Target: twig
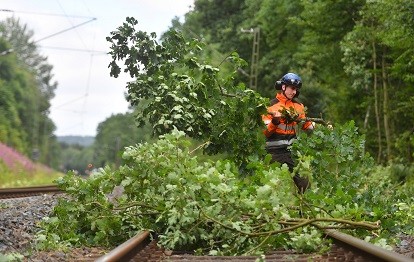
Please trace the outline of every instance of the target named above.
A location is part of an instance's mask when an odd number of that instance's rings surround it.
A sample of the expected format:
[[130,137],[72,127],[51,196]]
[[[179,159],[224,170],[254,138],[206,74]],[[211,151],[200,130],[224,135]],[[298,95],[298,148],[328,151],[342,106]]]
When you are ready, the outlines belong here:
[[192,154],[197,150],[205,146],[206,144],[207,146],[210,142],[211,141],[206,141],[206,142],[196,147],[196,148],[189,152],[191,154]]
[[277,230],[262,232],[252,233],[238,230],[219,221],[207,215],[201,210],[199,211],[208,219],[230,230],[232,230],[251,237],[258,237],[262,236],[273,235],[290,231],[292,231],[298,228],[303,227],[307,225],[313,225],[317,227],[321,226],[314,223],[321,222],[329,222],[340,223],[344,224],[351,225],[357,228],[364,228],[370,230],[378,229],[380,227],[377,225],[370,224],[363,222],[356,222],[342,219],[326,218],[317,218],[306,220],[308,219],[297,220],[293,220],[297,224],[292,224],[292,226]]
[[158,211],[165,211],[160,209],[158,210],[152,206],[142,203],[138,202],[131,202],[133,203],[129,203],[128,205],[116,207],[116,209],[114,206],[113,210],[121,210],[130,208],[138,206],[141,207],[149,208],[150,209],[154,209]]
[[244,253],[244,255],[250,254],[251,253],[263,245],[271,235],[272,234],[270,234],[266,236],[262,242],[261,242],[255,247]]

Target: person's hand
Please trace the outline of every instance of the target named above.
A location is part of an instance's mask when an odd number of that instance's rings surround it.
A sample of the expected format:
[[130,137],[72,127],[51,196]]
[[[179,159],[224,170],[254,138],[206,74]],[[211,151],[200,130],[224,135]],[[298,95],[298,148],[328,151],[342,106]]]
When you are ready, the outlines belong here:
[[278,111],[276,112],[270,112],[268,113],[272,115],[272,120],[270,121],[274,124],[272,125],[278,125],[280,123],[280,119],[282,115],[280,111],[279,113]]
[[274,112],[269,112],[272,116],[274,118],[278,118],[282,117],[282,113],[278,111]]

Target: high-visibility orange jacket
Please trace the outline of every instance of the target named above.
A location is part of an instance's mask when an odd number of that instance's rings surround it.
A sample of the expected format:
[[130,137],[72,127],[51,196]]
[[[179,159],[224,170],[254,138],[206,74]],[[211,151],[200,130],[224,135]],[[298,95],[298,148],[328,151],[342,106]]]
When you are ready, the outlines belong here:
[[[275,112],[279,112],[284,109],[294,109],[294,110],[298,116],[298,120],[305,119],[305,110],[303,104],[293,100],[288,99],[283,93],[277,93],[276,98],[271,101],[271,105],[268,109],[269,114],[265,115],[262,115],[262,119],[267,127],[263,132],[266,137],[266,149],[270,150],[282,148],[286,148],[291,145],[296,137],[296,130],[298,123],[294,121],[295,122],[289,122],[281,116],[280,121],[276,126],[272,121],[273,116],[272,113]],[[313,123],[307,120],[302,126],[302,130],[313,129]]]

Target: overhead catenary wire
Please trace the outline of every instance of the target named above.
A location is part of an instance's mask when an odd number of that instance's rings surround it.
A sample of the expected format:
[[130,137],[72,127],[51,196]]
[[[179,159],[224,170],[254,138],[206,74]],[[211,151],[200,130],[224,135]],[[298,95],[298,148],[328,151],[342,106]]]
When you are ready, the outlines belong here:
[[35,41],[33,42],[36,43],[37,43],[46,39],[53,37],[57,35],[68,31],[76,28],[91,22],[96,20],[96,18],[93,18],[89,20],[80,24],[76,25],[75,25],[71,27],[55,33],[42,38]]
[[50,16],[57,16],[61,17],[64,16],[68,16],[74,18],[81,18],[90,19],[94,17],[91,17],[86,16],[72,15],[65,15],[53,13],[47,13],[37,12],[23,11],[7,9],[0,9],[0,12],[4,12],[19,13],[31,14],[35,15]]
[[95,55],[108,55],[108,52],[104,51],[95,50],[89,49],[82,49],[72,48],[64,47],[46,46],[42,46],[44,45],[38,47],[41,47],[39,48],[52,49],[66,51],[80,52],[84,52],[89,53]]
[[[71,18],[70,15],[67,14],[65,10],[61,4],[59,0],[57,0],[57,2],[61,9],[67,20],[72,26],[73,27],[75,26],[70,18]],[[79,39],[82,43],[85,48],[86,48],[86,45],[82,38],[79,34],[78,30],[74,30],[77,35]],[[90,18],[93,19],[93,17]]]
[[0,9],[0,12],[21,13],[36,15],[49,16],[66,17],[77,18],[88,19],[88,20],[82,23],[75,25],[74,25],[70,22],[72,26],[66,29],[57,32],[47,36],[40,39],[35,40],[33,43],[37,43],[44,40],[74,29],[81,26],[94,21],[98,19],[94,17],[80,16],[76,15],[58,14],[48,13],[36,12],[20,11],[8,9]]

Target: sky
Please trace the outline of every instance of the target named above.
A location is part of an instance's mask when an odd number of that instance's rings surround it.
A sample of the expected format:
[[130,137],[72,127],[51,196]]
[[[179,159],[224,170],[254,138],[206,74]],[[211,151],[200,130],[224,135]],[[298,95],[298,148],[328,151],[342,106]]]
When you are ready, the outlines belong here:
[[129,16],[138,19],[138,29],[149,33],[154,32],[159,36],[171,26],[171,20],[177,16],[183,21],[183,15],[192,9],[193,0],[36,0],[0,0],[0,21],[12,16],[20,19],[22,24],[26,24],[28,28],[34,32],[33,40],[37,42],[40,54],[46,56],[48,64],[53,66],[54,81],[58,81],[58,86],[55,92],[55,97],[51,100],[50,117],[56,126],[55,136],[95,136],[98,124],[104,121],[112,115],[128,112],[128,104],[125,98],[126,82],[131,80],[125,74],[117,78],[110,77],[110,70],[108,66],[112,58],[108,55],[110,43],[104,39],[125,22],[125,18]]

